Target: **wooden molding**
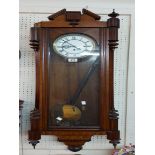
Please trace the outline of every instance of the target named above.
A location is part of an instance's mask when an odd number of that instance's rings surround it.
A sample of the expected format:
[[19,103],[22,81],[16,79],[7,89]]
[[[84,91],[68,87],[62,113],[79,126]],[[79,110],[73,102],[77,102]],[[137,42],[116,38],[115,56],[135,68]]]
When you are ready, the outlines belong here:
[[114,77],[113,73],[114,67],[114,51],[118,46],[118,29],[120,26],[120,22],[118,18],[115,18],[120,15],[113,10],[113,12],[108,16],[112,18],[109,18],[107,21],[107,25],[109,29],[109,55],[110,59],[109,63],[110,77],[110,81],[109,85],[110,89],[110,104],[109,117],[110,129],[107,133],[107,137],[114,146],[115,148],[117,144],[120,143],[120,133],[118,129],[118,117],[119,115],[117,110],[115,109],[114,104],[114,86],[113,81]]
[[48,17],[49,20],[53,20],[59,16],[65,14],[66,13],[66,9],[63,9],[53,14]]
[[100,16],[86,9],[84,9],[82,10],[83,14],[84,14],[88,15],[96,20],[100,20],[102,18]]
[[79,11],[66,11],[66,9],[63,9],[49,16],[48,19],[51,21],[47,21],[36,23],[35,22],[35,27],[62,27],[62,23],[63,25],[63,27],[95,27],[106,27],[107,25],[107,23],[102,21],[102,22],[98,20],[100,20],[100,16],[88,10],[84,9],[83,8],[82,13]]

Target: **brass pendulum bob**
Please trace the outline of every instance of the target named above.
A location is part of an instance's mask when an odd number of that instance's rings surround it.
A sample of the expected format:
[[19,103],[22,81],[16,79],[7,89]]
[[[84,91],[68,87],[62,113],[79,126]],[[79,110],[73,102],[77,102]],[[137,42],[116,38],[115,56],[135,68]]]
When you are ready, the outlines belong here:
[[63,119],[71,121],[76,121],[80,119],[81,117],[81,111],[78,107],[73,105],[72,105],[67,104],[63,105]]

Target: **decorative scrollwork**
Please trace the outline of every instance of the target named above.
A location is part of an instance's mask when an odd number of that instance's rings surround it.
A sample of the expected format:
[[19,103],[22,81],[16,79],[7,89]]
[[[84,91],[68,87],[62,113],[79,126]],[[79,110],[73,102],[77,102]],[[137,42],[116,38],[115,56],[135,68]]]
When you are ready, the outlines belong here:
[[112,109],[109,113],[109,119],[118,119],[119,113],[118,115],[118,110]]
[[113,50],[118,47],[118,43],[115,41],[109,41],[109,48]]
[[40,119],[40,113],[38,109],[35,109],[31,111],[30,116],[31,119]]
[[30,40],[30,45],[33,50],[34,48],[34,51],[38,51],[39,49],[39,41],[35,40]]

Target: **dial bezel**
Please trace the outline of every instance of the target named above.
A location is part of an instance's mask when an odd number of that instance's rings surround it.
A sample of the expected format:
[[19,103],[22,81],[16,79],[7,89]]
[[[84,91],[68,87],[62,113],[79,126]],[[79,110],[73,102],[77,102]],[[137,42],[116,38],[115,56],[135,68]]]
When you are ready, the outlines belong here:
[[[97,41],[95,39],[88,35],[83,33],[65,33],[67,34],[63,34],[59,36],[54,40],[53,44],[53,48],[54,52],[61,56],[62,57],[66,59],[79,59],[95,55],[98,55],[99,53],[98,48],[97,50],[98,45],[97,47]],[[79,36],[85,38],[90,41],[93,45],[92,51],[91,49],[89,52],[84,52],[84,51],[81,53],[86,53],[85,55],[77,56],[79,57],[75,56],[73,57],[72,55],[72,57],[62,54],[61,55],[61,51],[60,53],[58,49],[57,51],[56,45],[57,47],[57,42],[63,38],[70,36],[68,37],[73,36]]]

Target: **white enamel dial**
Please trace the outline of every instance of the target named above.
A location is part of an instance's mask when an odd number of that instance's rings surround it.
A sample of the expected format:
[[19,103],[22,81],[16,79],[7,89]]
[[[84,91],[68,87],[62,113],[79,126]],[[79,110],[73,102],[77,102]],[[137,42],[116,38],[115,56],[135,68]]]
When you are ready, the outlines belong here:
[[70,33],[72,34],[68,34],[62,35],[55,40],[53,44],[53,48],[55,52],[64,57],[69,58],[80,58],[85,57],[91,55],[93,55],[95,49],[96,43],[92,38],[86,35],[82,34]]

